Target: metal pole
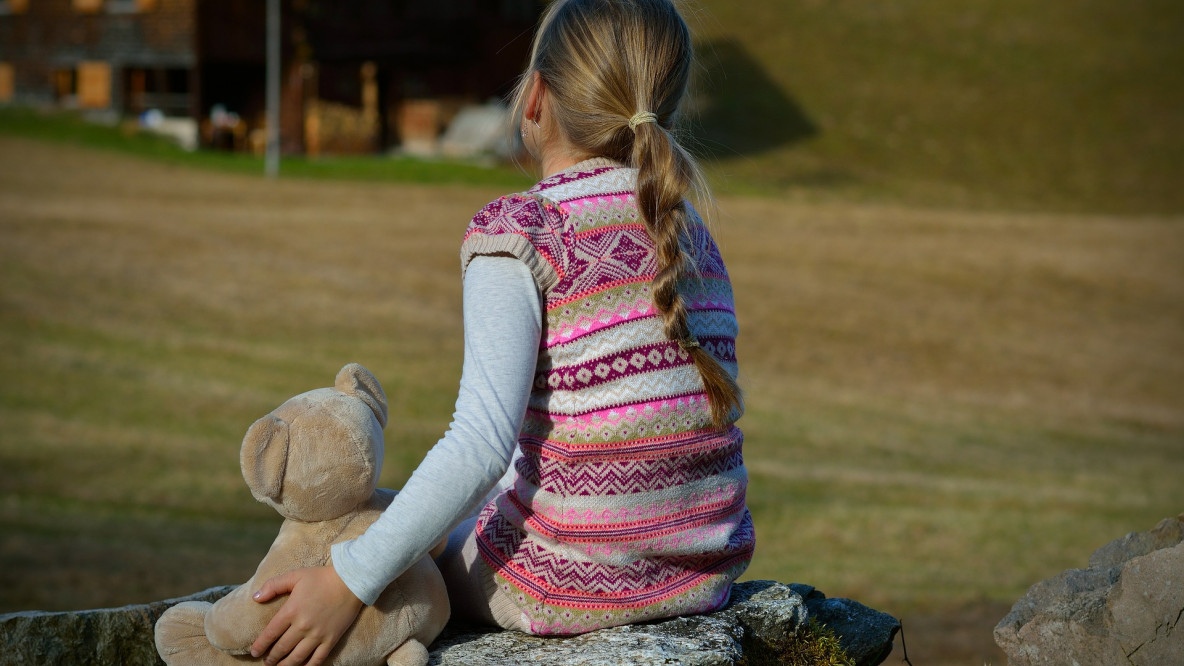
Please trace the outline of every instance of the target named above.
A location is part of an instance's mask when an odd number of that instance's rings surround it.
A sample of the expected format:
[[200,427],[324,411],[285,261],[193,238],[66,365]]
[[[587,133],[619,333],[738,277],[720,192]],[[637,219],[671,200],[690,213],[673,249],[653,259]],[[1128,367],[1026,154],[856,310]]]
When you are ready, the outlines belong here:
[[281,62],[280,15],[281,9],[280,0],[267,0],[266,73],[266,93],[267,141],[265,163],[265,174],[272,179],[278,175],[280,160],[280,124]]

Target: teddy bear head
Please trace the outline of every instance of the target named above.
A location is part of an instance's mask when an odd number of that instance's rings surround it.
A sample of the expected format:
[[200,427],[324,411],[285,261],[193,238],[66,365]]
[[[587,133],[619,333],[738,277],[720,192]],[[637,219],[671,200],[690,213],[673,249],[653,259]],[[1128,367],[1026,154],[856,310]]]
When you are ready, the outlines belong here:
[[371,497],[376,487],[382,464],[384,445],[382,430],[387,422],[387,401],[381,385],[371,373],[358,364],[348,364],[337,373],[334,387],[317,389],[293,397],[249,428],[243,441],[240,458],[242,473],[255,498],[273,507],[284,517],[306,522],[323,521],[343,515]]

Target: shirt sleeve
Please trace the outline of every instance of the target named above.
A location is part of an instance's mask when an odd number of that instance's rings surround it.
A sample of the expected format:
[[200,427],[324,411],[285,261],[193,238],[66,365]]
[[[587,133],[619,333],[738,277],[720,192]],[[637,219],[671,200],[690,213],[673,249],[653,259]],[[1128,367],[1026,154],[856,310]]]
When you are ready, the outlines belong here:
[[332,564],[350,590],[367,605],[373,604],[385,587],[447,535],[453,527],[480,508],[481,502],[507,471],[517,443],[535,371],[541,331],[541,297],[530,267],[514,257],[481,255],[469,260],[463,283],[463,302],[465,349],[461,381],[452,422],[442,439],[433,447],[380,518],[355,540],[335,544],[331,550]]

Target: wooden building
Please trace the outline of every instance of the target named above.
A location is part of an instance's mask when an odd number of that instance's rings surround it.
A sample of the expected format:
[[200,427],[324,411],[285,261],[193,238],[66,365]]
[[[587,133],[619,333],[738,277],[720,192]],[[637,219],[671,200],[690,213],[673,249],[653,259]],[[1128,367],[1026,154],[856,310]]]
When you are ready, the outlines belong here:
[[[336,4],[327,0],[283,0],[281,133],[284,152],[372,152],[434,140],[458,108],[506,94],[525,63],[532,31],[542,9],[543,0],[352,0]],[[203,142],[242,149],[257,148],[264,124],[265,4],[262,0],[0,0],[0,103],[102,110],[133,116],[149,110],[194,119],[202,127]]]

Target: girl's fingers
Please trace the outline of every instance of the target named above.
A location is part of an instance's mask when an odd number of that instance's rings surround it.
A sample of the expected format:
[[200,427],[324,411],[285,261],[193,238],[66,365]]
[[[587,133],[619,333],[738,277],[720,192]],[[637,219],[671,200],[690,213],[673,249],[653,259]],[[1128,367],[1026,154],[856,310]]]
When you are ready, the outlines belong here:
[[[267,652],[264,661],[269,666],[276,666],[281,663],[288,665],[302,663],[297,661],[290,660],[291,653],[304,642],[305,638],[297,633],[294,629],[291,629],[284,633]],[[308,649],[310,655],[313,649]]]
[[294,574],[298,573],[294,571],[269,578],[264,584],[252,597],[253,600],[261,603],[269,601],[275,597],[290,593],[299,577]]
[[328,644],[321,644],[316,650],[309,661],[307,666],[320,666],[327,661],[332,649]]
[[279,666],[302,666],[314,653],[320,645],[316,640],[306,637],[296,644],[288,654],[286,658],[279,662]]
[[278,639],[285,634],[291,625],[285,613],[282,611],[276,614],[260,634],[251,646],[251,657],[258,658],[268,653],[273,644]]

